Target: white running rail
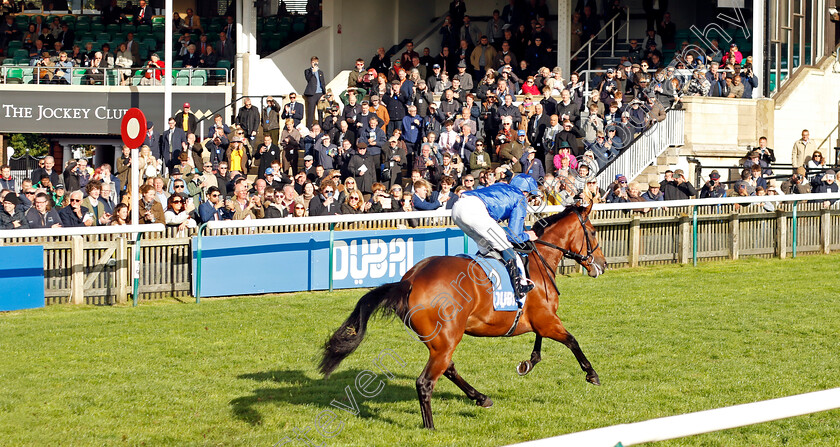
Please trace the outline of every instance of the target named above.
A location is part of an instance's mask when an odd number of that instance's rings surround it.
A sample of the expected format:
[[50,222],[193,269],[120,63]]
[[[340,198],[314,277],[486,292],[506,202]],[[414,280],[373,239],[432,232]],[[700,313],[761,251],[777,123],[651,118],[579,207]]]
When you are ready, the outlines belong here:
[[803,415],[840,408],[840,387],[826,390],[763,401],[655,419],[629,424],[623,424],[512,445],[519,447],[614,447],[620,445],[627,446],[678,438],[750,425]]

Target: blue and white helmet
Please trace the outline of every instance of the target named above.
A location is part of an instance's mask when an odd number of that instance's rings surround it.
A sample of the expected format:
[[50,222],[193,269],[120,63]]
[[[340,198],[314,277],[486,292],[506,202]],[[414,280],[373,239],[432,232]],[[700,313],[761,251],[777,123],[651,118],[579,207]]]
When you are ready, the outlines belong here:
[[518,189],[523,192],[526,192],[533,195],[540,195],[539,186],[535,180],[530,175],[526,174],[519,174],[510,180],[510,185]]

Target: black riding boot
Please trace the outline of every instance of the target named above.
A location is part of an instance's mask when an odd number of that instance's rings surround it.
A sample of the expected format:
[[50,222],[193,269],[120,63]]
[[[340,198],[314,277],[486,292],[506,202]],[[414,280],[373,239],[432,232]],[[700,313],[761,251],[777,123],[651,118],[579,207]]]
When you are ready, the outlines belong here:
[[510,259],[505,264],[511,279],[517,299],[517,303],[520,307],[523,305],[526,294],[534,288],[534,284],[530,282],[526,285],[520,284],[520,274],[515,259]]

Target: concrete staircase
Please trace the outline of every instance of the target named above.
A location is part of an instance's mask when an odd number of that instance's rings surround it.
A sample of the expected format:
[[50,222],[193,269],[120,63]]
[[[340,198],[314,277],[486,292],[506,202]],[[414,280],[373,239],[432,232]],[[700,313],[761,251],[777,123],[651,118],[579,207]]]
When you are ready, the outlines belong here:
[[648,184],[654,181],[661,181],[666,170],[667,170],[676,165],[680,162],[680,147],[670,147],[658,157],[654,163],[649,166],[638,176],[634,179],[628,179],[631,181],[635,180],[641,184],[643,188],[647,188]]

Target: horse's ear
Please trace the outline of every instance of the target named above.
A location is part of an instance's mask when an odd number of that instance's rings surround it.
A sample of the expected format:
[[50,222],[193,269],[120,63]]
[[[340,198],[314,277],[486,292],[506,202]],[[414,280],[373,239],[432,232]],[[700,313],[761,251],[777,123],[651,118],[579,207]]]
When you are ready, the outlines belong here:
[[581,214],[584,219],[588,217],[592,209],[594,202],[594,200],[590,200],[588,204],[585,204],[585,208]]

